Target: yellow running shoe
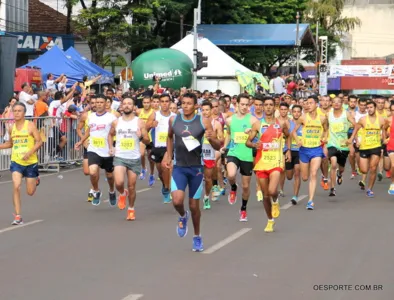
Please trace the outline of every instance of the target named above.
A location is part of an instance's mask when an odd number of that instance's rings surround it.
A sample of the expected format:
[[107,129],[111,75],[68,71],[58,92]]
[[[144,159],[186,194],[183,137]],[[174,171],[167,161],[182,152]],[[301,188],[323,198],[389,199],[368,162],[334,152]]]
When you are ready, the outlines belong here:
[[259,202],[263,201],[263,195],[262,191],[257,191],[256,195],[257,197],[257,201]]
[[92,202],[94,197],[93,194],[94,193],[89,192],[88,195],[87,202]]
[[275,202],[272,202],[272,207],[271,211],[273,219],[274,218],[278,218],[280,215],[280,206],[278,198]]
[[273,220],[268,220],[267,225],[264,231],[268,233],[273,232],[274,230],[275,221]]

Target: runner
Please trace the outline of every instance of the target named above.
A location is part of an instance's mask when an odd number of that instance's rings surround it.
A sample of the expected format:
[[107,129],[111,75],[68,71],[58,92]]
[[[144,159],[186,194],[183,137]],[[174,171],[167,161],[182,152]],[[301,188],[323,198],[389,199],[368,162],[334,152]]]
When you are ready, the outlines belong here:
[[[322,178],[320,183],[324,190],[329,190],[328,175],[329,164],[328,153],[327,145],[326,144],[322,144],[323,150],[325,157],[323,157],[321,165]],[[322,96],[320,101],[319,102],[319,107],[317,108],[317,112],[318,116],[323,116],[327,118],[328,117],[328,113],[331,111],[331,107],[332,103],[331,97],[326,95],[327,96]]]
[[387,194],[394,195],[394,104],[392,101],[390,105],[391,117],[386,119],[385,121],[385,125],[384,129],[389,132],[389,137],[388,141],[386,138],[385,142],[387,145],[387,150],[390,161],[391,167],[390,173],[391,179],[391,183]]
[[[356,156],[355,151],[354,144],[353,142],[347,146],[349,146],[349,160],[351,168],[352,174],[350,179],[354,179],[357,175],[356,162]],[[356,118],[356,114],[358,110],[357,101],[357,97],[353,95],[350,95],[349,97],[348,110],[351,114],[354,119]],[[348,137],[349,138],[350,138],[354,130],[354,126],[351,124],[349,128]],[[356,123],[359,120],[355,120]]]
[[[86,131],[88,127],[88,119],[92,112],[95,113],[96,111],[96,97],[92,96],[90,100],[89,107],[90,109],[82,114],[79,120],[77,128],[77,133],[79,138],[82,139],[84,134],[82,131]],[[84,142],[83,147],[84,147],[83,156],[83,172],[86,176],[90,175],[88,161],[87,149],[89,144],[89,139],[88,139]],[[88,198],[87,200],[88,202],[92,202],[93,198],[93,189],[91,188],[88,194]]]
[[90,137],[87,152],[90,177],[93,189],[92,193],[93,197],[92,204],[96,206],[100,205],[102,192],[99,188],[99,184],[100,168],[105,170],[107,180],[109,187],[109,202],[112,207],[116,206],[117,202],[115,188],[114,190],[113,165],[113,157],[109,154],[108,136],[113,122],[116,118],[113,114],[106,112],[106,97],[103,95],[98,95],[96,101],[96,113],[91,114],[88,118],[88,127],[80,141],[74,146],[78,150],[81,145]]
[[[302,126],[300,126],[297,132],[297,139],[291,138],[291,144],[290,148],[291,152],[291,160],[286,160],[285,165],[286,172],[286,176],[288,180],[292,180],[294,176],[294,181],[293,188],[294,194],[291,200],[292,204],[295,205],[297,204],[301,182],[300,174],[299,151],[299,147],[296,140],[301,139],[302,135]],[[292,107],[292,119],[289,120],[290,126],[290,134],[292,134],[295,128],[296,123],[302,114],[302,106],[297,104]]]
[[171,184],[171,189],[174,207],[180,216],[178,221],[177,232],[178,236],[182,237],[186,236],[188,229],[187,223],[189,218],[189,212],[184,209],[184,200],[186,187],[188,186],[189,194],[189,206],[191,213],[194,229],[193,246],[192,250],[196,252],[203,252],[203,242],[200,233],[200,220],[201,214],[199,204],[199,200],[201,197],[203,180],[202,159],[202,143],[204,135],[215,149],[220,149],[220,141],[216,138],[215,133],[209,120],[205,119],[200,116],[195,114],[195,109],[197,105],[197,98],[195,94],[189,93],[184,93],[182,100],[182,114],[170,118],[170,123],[167,142],[167,151],[162,163],[166,168],[170,168],[172,163],[172,158],[174,154],[174,165]]
[[[288,123],[290,129],[289,116],[289,104],[285,102],[281,102],[279,106],[279,115],[278,119],[283,122]],[[279,189],[279,196],[281,197],[285,197],[284,190],[285,178],[286,180],[285,168],[282,168],[279,185],[278,187]],[[287,143],[283,143],[283,154],[284,156],[289,149],[290,143],[288,146]],[[286,160],[282,158],[282,162]]]
[[[379,162],[378,173],[377,172],[378,181],[382,181],[383,177],[383,169],[386,169],[388,164],[389,164],[389,160],[386,147],[386,144],[382,142],[382,152],[381,157]],[[376,99],[377,108],[376,106],[376,114],[378,117],[382,117],[385,119],[389,117],[391,113],[386,110],[385,105],[388,100],[387,98],[380,96]]]
[[[208,139],[204,135],[204,142],[203,140],[202,150],[204,165],[205,194],[203,201],[203,210],[211,208],[210,201],[209,197],[212,189],[212,199],[215,202],[220,194],[220,191],[217,186],[217,181],[216,158],[216,151],[210,143]],[[222,125],[218,122],[212,118],[212,105],[218,105],[218,100],[211,101],[213,102],[204,101],[201,106],[202,111],[202,115],[205,119],[209,120],[211,124],[216,136],[222,145],[223,140]],[[216,183],[216,187],[215,191],[219,194],[215,195],[213,193],[214,192],[213,187]]]
[[[358,109],[355,114],[355,120],[356,124],[358,123],[361,118],[368,115],[367,108],[367,99],[359,99]],[[356,136],[357,136],[357,138],[353,140],[353,146],[355,150],[355,155],[356,161],[358,168],[360,165],[360,156],[359,149],[357,146],[357,139],[361,139],[362,133],[365,129],[361,128]],[[361,190],[365,190],[365,184],[367,175],[360,172],[362,176],[362,177],[358,184],[359,184]],[[351,179],[355,178],[352,173],[352,175]]]
[[[264,104],[264,96],[260,94],[256,94],[254,98],[254,108],[252,114],[258,121],[262,121],[264,117],[264,110],[263,112]],[[263,195],[259,182],[259,180],[256,180],[256,197],[258,202],[264,201],[263,200]],[[257,149],[253,148],[252,147],[253,153],[253,158],[255,158],[257,153]],[[258,135],[253,141],[255,143],[259,142],[258,141]],[[256,161],[252,162],[255,163],[255,162]]]
[[5,149],[12,148],[10,170],[12,174],[13,190],[14,219],[12,225],[23,225],[23,220],[21,216],[21,200],[20,191],[22,183],[22,179],[26,177],[26,188],[28,196],[33,196],[40,181],[39,178],[38,161],[37,152],[42,144],[40,134],[35,124],[25,119],[26,107],[22,102],[16,102],[11,109],[13,113],[15,123],[9,128],[9,133],[10,139],[4,143],[0,145],[0,149]]
[[342,99],[336,96],[333,100],[333,110],[330,111],[328,115],[329,129],[329,136],[327,145],[328,149],[328,156],[331,164],[330,179],[330,192],[329,196],[336,196],[335,181],[340,185],[342,184],[342,177],[349,152],[349,144],[352,144],[352,140],[347,138],[350,125],[355,126],[355,121],[351,113],[343,109]]
[[167,95],[160,95],[160,104],[161,110],[150,115],[147,121],[146,125],[147,131],[151,131],[151,134],[153,143],[153,147],[150,152],[150,159],[155,162],[159,175],[159,177],[162,183],[162,187],[163,203],[171,203],[170,194],[170,171],[166,168],[162,168],[161,163],[165,154],[168,148],[166,148],[168,135],[169,121],[170,117],[177,115],[170,111],[170,97]]
[[247,204],[250,194],[250,186],[251,176],[253,172],[253,150],[245,145],[248,135],[254,123],[259,121],[248,112],[249,98],[249,94],[240,94],[237,98],[237,113],[230,117],[226,121],[228,134],[221,152],[224,153],[227,146],[230,148],[227,155],[227,176],[231,187],[231,191],[227,201],[233,206],[237,200],[237,187],[236,180],[237,170],[239,169],[242,176],[242,203],[240,213],[240,222],[247,222]]
[[[278,197],[278,186],[280,182],[280,177],[284,166],[283,153],[284,143],[288,141],[283,139],[283,134],[288,136],[289,122],[275,118],[275,103],[273,99],[268,97],[264,99],[264,110],[265,116],[261,123],[255,121],[245,146],[257,149],[254,169],[263,191],[264,198],[263,202],[268,221],[265,232],[273,232],[275,223],[274,218],[278,218],[280,214],[280,209]],[[291,160],[290,149],[286,153],[287,160]],[[253,141],[256,136],[261,136],[256,144]]]
[[[150,168],[150,172],[151,174],[149,178],[149,185],[151,186],[155,183],[155,179],[153,175],[154,169],[154,162],[150,160],[150,153],[152,146],[151,144],[147,145],[143,144],[145,143],[140,143],[141,158],[142,164],[142,171],[140,176],[140,180],[145,180],[146,176],[147,168],[146,170],[145,152],[147,152],[148,156],[148,161]],[[144,121],[145,124],[151,115],[153,114],[154,110],[152,107],[151,100],[150,96],[144,96],[143,100],[142,101],[143,108],[141,109],[137,109],[136,113],[138,117]],[[152,137],[149,134],[150,138]]]
[[374,197],[374,193],[372,191],[376,179],[378,166],[381,154],[381,140],[385,141],[386,137],[386,131],[382,130],[384,126],[385,122],[383,117],[378,117],[376,113],[376,103],[372,101],[367,101],[367,109],[368,115],[360,119],[356,125],[352,138],[356,136],[359,130],[362,128],[361,139],[357,141],[357,146],[359,146],[360,152],[360,162],[359,166],[362,173],[366,175],[369,170],[369,179],[366,193],[367,197]]
[[[295,128],[292,133],[293,139],[298,140],[300,164],[301,170],[301,174],[303,181],[307,181],[309,178],[309,200],[306,207],[309,211],[314,209],[314,202],[313,202],[315,194],[317,181],[317,172],[321,165],[322,159],[324,156],[322,144],[325,144],[327,140],[328,126],[327,118],[324,116],[319,116],[317,113],[317,108],[318,100],[316,96],[309,96],[307,102],[308,112],[297,120]],[[297,132],[301,126],[303,126],[301,139],[297,137]]]
[[[150,142],[148,134],[145,127],[145,123],[132,113],[134,109],[134,101],[130,98],[125,98],[122,103],[123,109],[123,114],[120,118],[113,121],[111,127],[108,138],[108,142],[111,156],[115,156],[113,161],[114,167],[114,179],[117,191],[119,191],[118,208],[122,210],[126,208],[126,200],[128,197],[129,205],[127,212],[126,220],[132,221],[135,220],[135,211],[134,207],[136,196],[136,181],[141,172],[141,156],[139,142],[147,144]],[[125,174],[127,174],[127,189],[124,188],[125,178]],[[116,145],[113,147],[114,138],[116,135]]]

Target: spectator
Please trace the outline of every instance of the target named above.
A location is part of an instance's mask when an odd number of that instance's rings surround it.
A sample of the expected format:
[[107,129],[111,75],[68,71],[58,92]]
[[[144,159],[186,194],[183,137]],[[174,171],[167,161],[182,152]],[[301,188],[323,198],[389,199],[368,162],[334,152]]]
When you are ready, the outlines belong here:
[[61,74],[55,81],[53,74],[49,73],[47,76],[46,87],[47,90],[57,90],[56,85],[57,84],[63,80],[63,78],[64,74]]
[[22,87],[22,90],[19,95],[19,101],[25,105],[26,107],[26,115],[25,113],[26,118],[32,118],[34,114],[34,107],[35,101],[32,95],[33,92],[31,87],[30,87],[29,83],[23,83],[21,87]]
[[35,104],[34,117],[43,117],[48,116],[48,105],[46,102],[47,97],[47,93],[43,91],[39,91],[38,94],[38,99]]

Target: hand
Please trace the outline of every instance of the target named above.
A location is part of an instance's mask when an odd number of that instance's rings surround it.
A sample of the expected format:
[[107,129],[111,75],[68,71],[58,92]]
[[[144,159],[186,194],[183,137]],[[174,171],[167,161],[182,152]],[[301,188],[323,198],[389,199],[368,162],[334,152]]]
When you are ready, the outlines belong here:
[[167,169],[171,169],[172,165],[172,159],[170,159],[168,153],[166,152],[162,161],[162,167],[166,168]]
[[387,145],[390,139],[388,138],[384,140],[383,143],[385,145]]
[[321,141],[322,144],[327,144],[327,139],[326,138],[322,138]]
[[25,154],[22,159],[23,160],[25,161],[29,159],[29,158],[32,154],[31,151],[29,151],[26,153]]
[[226,147],[221,147],[223,148],[220,148],[219,152],[222,154],[224,154],[226,151]]
[[303,146],[302,141],[303,140],[299,139],[297,141],[297,147],[302,147]]
[[249,134],[250,133],[252,129],[250,128],[246,128],[248,129],[245,129],[244,133],[247,134]]
[[360,147],[360,142],[361,141],[357,140],[356,145],[357,149],[358,148]]
[[136,133],[139,139],[140,137],[141,139],[142,134],[141,130],[142,129],[138,128]]
[[287,162],[291,162],[291,151],[286,151],[285,156],[286,163]]
[[212,130],[206,130],[205,133],[205,137],[208,139],[212,138],[213,134]]
[[79,150],[80,147],[82,143],[80,142],[82,141],[76,143],[74,148],[76,149],[74,150]]
[[261,141],[259,140],[255,143],[254,144],[254,148],[257,149],[261,149]]
[[114,156],[115,154],[115,150],[112,146],[109,150],[109,154],[110,156]]
[[350,138],[345,142],[349,145],[352,145],[353,141],[354,140]]
[[155,120],[152,125],[152,127],[155,127],[155,129],[158,125],[158,121]]

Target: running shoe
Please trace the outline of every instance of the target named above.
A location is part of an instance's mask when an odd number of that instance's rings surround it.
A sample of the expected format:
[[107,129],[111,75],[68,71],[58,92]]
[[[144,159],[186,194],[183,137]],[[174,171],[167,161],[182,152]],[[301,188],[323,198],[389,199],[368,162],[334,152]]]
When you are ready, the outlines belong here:
[[92,205],[96,206],[100,205],[101,201],[101,191],[97,191],[99,192],[93,192],[93,196]]
[[221,194],[220,188],[216,185],[212,187],[212,201],[218,201]]
[[291,202],[294,206],[295,205],[298,203],[298,197],[297,196],[293,196],[291,200]]
[[281,197],[285,197],[284,191],[282,190],[279,191],[279,196]]
[[177,230],[177,235],[182,238],[187,235],[188,229],[187,223],[189,218],[189,212],[187,211],[185,211],[185,216],[183,217],[179,217],[178,221]]
[[142,169],[140,176],[140,180],[145,180],[146,176],[147,169],[146,171],[146,169]]
[[389,170],[390,171],[386,171],[386,178],[391,178],[391,171]]
[[274,220],[268,220],[266,227],[264,230],[265,232],[269,233],[274,232],[274,228],[275,222]]
[[115,207],[117,205],[117,201],[116,192],[114,191],[113,193],[109,192],[109,202],[111,207]]
[[306,209],[309,210],[314,210],[314,202],[311,200],[309,200],[306,206]]
[[369,188],[366,192],[367,197],[372,198],[374,197],[374,194]]
[[336,196],[336,189],[335,188],[331,188],[329,196],[331,197]]
[[170,190],[167,188],[162,188],[163,202],[164,204],[168,204],[172,202],[171,199],[170,194]]
[[156,180],[154,176],[155,175],[150,175],[149,178],[149,185],[150,187],[153,186]]
[[21,216],[19,215],[15,215],[14,213],[14,219],[12,223],[12,225],[21,225],[23,224],[23,220]]
[[357,172],[352,172],[350,179],[352,180],[356,178],[358,174]]
[[393,195],[394,195],[394,183],[390,184],[389,191],[388,189],[388,194]]
[[240,216],[239,221],[242,222],[247,222],[248,220],[247,216],[247,212],[246,210],[244,211],[240,211]]
[[129,194],[127,189],[125,189],[123,194],[119,194],[118,204],[118,208],[121,210],[125,209],[126,207],[126,200],[128,196],[128,194]]
[[135,219],[135,209],[129,208],[128,207],[126,220],[130,221],[134,221]]
[[225,176],[223,179],[223,184],[226,186],[228,184],[228,180]]
[[383,176],[382,172],[378,172],[377,177],[378,177],[378,181],[382,181],[383,177]]
[[195,252],[202,252],[204,250],[203,245],[202,237],[200,236],[194,236],[193,239],[193,246],[192,251]]
[[323,182],[323,189],[325,190],[329,190],[329,188],[328,179],[324,179]]
[[221,196],[225,196],[226,193],[226,189],[224,188],[220,188],[220,194]]
[[90,192],[88,194],[87,202],[92,202],[94,197],[93,198],[93,194],[94,193]]
[[36,186],[38,187],[40,184],[40,179],[39,175],[36,179]]
[[230,205],[234,205],[236,203],[237,199],[237,191],[230,191],[230,193],[228,197],[228,201]]
[[278,218],[280,215],[280,208],[279,199],[275,199],[277,200],[272,202],[271,213],[273,218]]
[[263,201],[263,195],[262,191],[257,191],[256,195],[257,199],[258,203],[259,202]]
[[208,210],[211,209],[210,201],[209,196],[204,196],[203,201],[203,208],[204,210]]
[[342,175],[339,170],[339,168],[336,173],[337,180],[336,178],[336,180],[338,185],[341,185],[343,180]]
[[361,190],[365,190],[365,183],[361,180],[360,179],[359,184]]

